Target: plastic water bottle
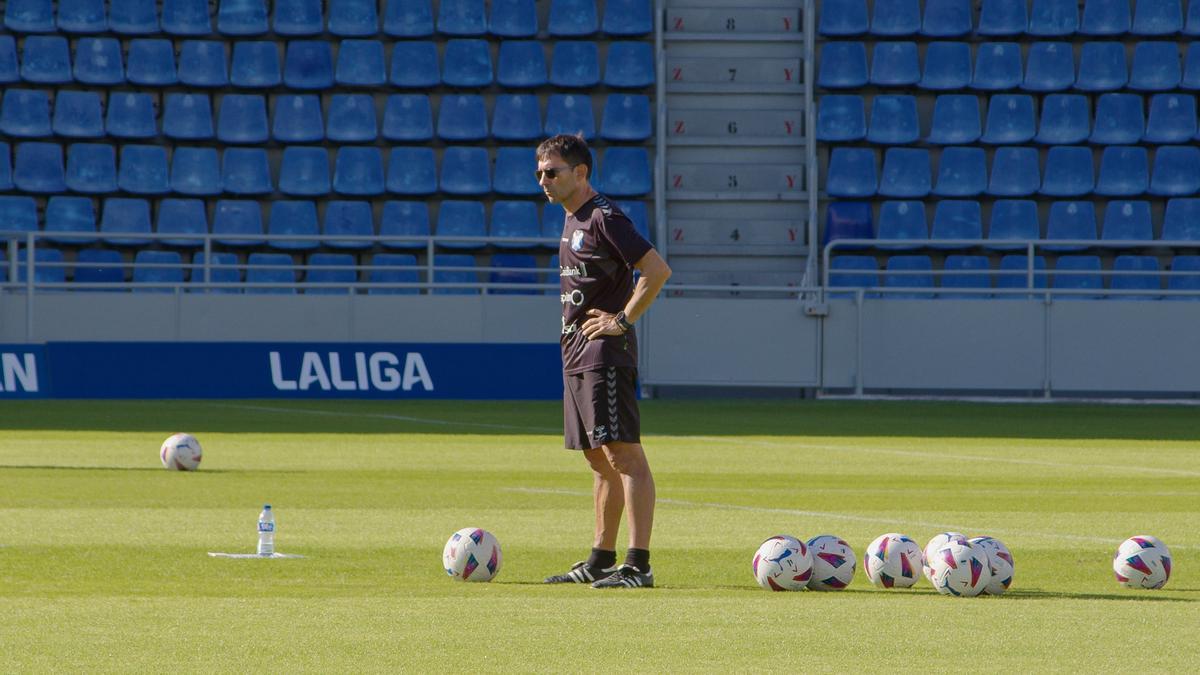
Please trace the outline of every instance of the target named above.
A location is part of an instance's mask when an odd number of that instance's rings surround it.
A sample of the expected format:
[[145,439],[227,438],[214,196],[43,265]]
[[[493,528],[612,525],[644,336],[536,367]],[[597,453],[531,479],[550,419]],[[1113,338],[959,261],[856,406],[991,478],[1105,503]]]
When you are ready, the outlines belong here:
[[272,508],[270,504],[265,504],[259,516],[257,529],[258,531],[258,544],[257,551],[258,555],[266,557],[272,556],[274,553],[275,520]]

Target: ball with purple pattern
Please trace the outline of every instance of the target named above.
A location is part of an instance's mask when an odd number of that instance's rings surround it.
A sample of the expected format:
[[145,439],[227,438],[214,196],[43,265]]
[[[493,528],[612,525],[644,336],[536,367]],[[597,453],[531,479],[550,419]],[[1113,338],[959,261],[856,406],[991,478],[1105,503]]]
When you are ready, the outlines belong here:
[[865,554],[863,568],[870,581],[877,587],[890,588],[907,588],[913,586],[919,579],[919,572],[923,563],[923,553],[914,540],[906,535],[899,533],[888,533],[878,537],[869,545]]
[[934,550],[927,562],[930,572],[932,584],[939,593],[960,597],[972,597],[981,594],[991,580],[987,554],[983,547],[976,547],[965,541],[952,541]]
[[443,551],[443,567],[449,577],[463,581],[486,582],[494,578],[499,571],[502,559],[500,545],[492,533],[480,528],[464,528],[453,534],[447,542]]
[[776,535],[765,540],[755,553],[752,563],[752,572],[758,584],[765,589],[775,591],[802,591],[807,585],[811,575],[812,561],[807,544],[789,535]]
[[833,591],[845,589],[853,579],[857,564],[856,554],[846,541],[836,535],[820,535],[810,539],[807,543],[813,560],[812,573],[808,586],[811,590],[826,591]]
[[1169,580],[1172,568],[1172,559],[1168,547],[1157,538],[1149,535],[1136,535],[1124,541],[1117,550],[1113,560],[1113,568],[1117,581],[1123,586],[1132,588],[1155,589],[1162,588]]

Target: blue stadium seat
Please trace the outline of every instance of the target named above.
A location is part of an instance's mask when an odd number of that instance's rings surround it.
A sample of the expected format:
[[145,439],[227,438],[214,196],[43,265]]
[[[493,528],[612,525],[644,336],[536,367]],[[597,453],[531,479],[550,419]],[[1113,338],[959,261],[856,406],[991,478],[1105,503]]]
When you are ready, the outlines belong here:
[[[176,251],[164,251],[140,250],[135,253],[132,280],[134,284],[182,284],[184,279],[181,255]],[[141,288],[135,286],[132,290],[136,292],[169,293],[174,292],[173,288],[165,286],[149,286]]]
[[[563,229],[565,217],[565,211],[561,205],[547,202],[543,208],[541,236],[554,241],[543,244],[544,247],[557,250]],[[839,207],[844,203],[838,202],[830,202],[827,208],[827,214],[832,214],[835,208]],[[870,219],[870,206],[865,204],[868,223]]]
[[1180,84],[1180,88],[1193,91],[1200,90],[1200,43],[1190,40],[1184,58],[1183,73]]
[[880,41],[875,43],[869,80],[872,85],[883,87],[904,87],[916,84],[921,79],[921,74],[916,43],[911,41],[897,42]]
[[[928,245],[929,232],[924,204],[920,201],[887,201],[880,205],[877,238],[882,239],[904,240],[915,242],[910,244],[878,244],[878,248],[884,250],[915,250]],[[872,238],[867,219],[867,231],[855,233],[855,238]]]
[[497,149],[495,165],[495,175],[493,190],[498,194],[527,196],[543,196],[543,191],[533,173],[538,164],[533,147],[502,147]]
[[[328,236],[371,237],[375,235],[371,202],[358,201],[330,200],[326,205],[323,222],[323,233]],[[324,245],[338,249],[365,250],[373,247],[373,242],[363,239],[331,239],[326,241]]]
[[835,146],[831,152],[826,183],[826,192],[831,197],[849,197],[854,198],[874,196],[878,188],[877,159],[875,151],[864,148],[841,147]]
[[266,155],[266,148],[225,148],[221,158],[221,185],[223,190],[234,195],[268,195],[275,190],[275,185],[271,181],[271,168]]
[[863,96],[855,94],[842,95],[828,94],[821,97],[818,103],[816,139],[827,142],[846,142],[863,140],[866,136],[866,117]]
[[563,133],[582,133],[584,139],[590,141],[595,137],[596,127],[592,105],[590,96],[585,94],[550,94],[547,101],[545,132],[547,136]]
[[[368,281],[372,284],[417,284],[420,280],[415,256],[410,254],[398,254],[380,253],[373,256],[368,274]],[[421,291],[417,288],[394,287],[390,288],[372,288],[368,289],[367,294],[417,294]]]
[[990,98],[985,129],[980,140],[992,144],[1018,144],[1028,142],[1035,136],[1036,126],[1034,104],[1032,96],[1025,94],[997,94]]
[[88,37],[79,39],[75,49],[74,78],[79,83],[102,86],[122,84],[125,79],[120,44],[115,38],[101,38]]
[[919,139],[920,131],[915,97],[911,95],[877,95],[873,98],[870,124],[867,135],[867,140],[874,143],[887,144],[902,144],[913,143]]
[[228,83],[227,65],[223,42],[200,40],[184,40],[180,51],[178,66],[178,77],[181,84],[191,87],[225,87]]
[[548,32],[551,36],[562,37],[577,37],[591,35],[597,32],[599,25],[595,0],[551,0],[551,4],[547,27]]
[[315,40],[292,40],[288,44],[285,56],[283,76],[284,83],[288,88],[303,89],[328,89],[334,85],[331,44],[327,42]]
[[376,87],[386,85],[387,77],[383,42],[376,40],[346,39],[340,43],[334,77],[336,83],[343,86],[360,87]]
[[1145,122],[1142,97],[1138,94],[1118,93],[1106,93],[1097,98],[1094,128],[1089,141],[1096,144],[1134,144],[1140,142],[1144,134]]
[[341,195],[374,196],[384,194],[385,182],[383,158],[381,149],[376,147],[346,146],[338,149],[336,157],[333,178],[333,190]]
[[327,150],[322,147],[289,146],[284,149],[279,171],[279,191],[287,195],[308,196],[321,196],[329,193],[330,187],[330,168]]
[[[433,283],[438,284],[478,284],[478,277],[472,268],[476,267],[474,256],[467,254],[435,254],[434,259]],[[430,291],[434,294],[471,295],[479,294],[478,288],[456,288],[450,287],[448,288],[435,288]]]
[[437,134],[443,141],[478,141],[488,138],[487,113],[482,95],[474,94],[447,94],[442,96],[438,115]]
[[480,36],[486,33],[487,26],[484,3],[479,0],[440,0],[436,27],[438,32],[444,35],[455,36]]
[[212,28],[208,12],[208,0],[162,0],[162,17],[161,24],[163,31],[169,34],[183,36],[206,35],[212,33]]
[[[831,257],[828,275],[830,288],[874,288],[879,286],[880,278],[877,261],[873,256],[865,255],[849,255],[844,254]],[[828,294],[830,298],[853,298],[854,294],[846,292],[832,292]],[[871,297],[872,293],[866,296]]]
[[1182,31],[1184,35],[1191,36],[1200,35],[1200,5],[1195,3],[1189,2],[1187,8],[1184,27]]
[[[381,214],[380,229],[380,237],[429,237],[431,232],[427,202],[390,200],[385,203]],[[385,241],[381,243],[385,248],[396,249],[426,249],[426,242],[418,240],[401,241]]]
[[487,41],[480,39],[452,39],[445,42],[444,55],[444,69],[441,82],[452,87],[482,87],[490,85],[494,79],[490,53]]
[[955,37],[964,36],[972,32],[972,14],[973,10],[971,0],[925,0],[925,7],[921,30],[921,34],[932,37]]
[[[1047,223],[1046,240],[1095,240],[1097,236],[1097,226],[1094,203],[1090,201],[1057,201],[1052,203]],[[1048,251],[1079,251],[1089,247],[1084,244],[1054,244],[1043,247]]]
[[266,103],[263,96],[251,94],[225,94],[221,100],[217,124],[217,139],[226,143],[265,143],[269,137]]
[[[1055,269],[1052,274],[1052,288],[1078,290],[1103,289],[1100,257],[1093,255],[1068,255],[1058,257]],[[1057,299],[1076,300],[1099,299],[1100,294],[1072,294],[1070,295],[1056,295]]]
[[3,103],[0,109],[0,131],[9,136],[25,138],[49,137],[52,133],[49,95],[46,91],[38,90],[9,88],[4,93]]
[[[311,201],[297,200],[273,200],[270,206],[267,230],[269,236],[317,237],[319,231],[317,212],[315,203]],[[268,239],[268,247],[284,250],[310,250],[318,248],[320,243],[315,239]]]
[[[497,253],[491,257],[491,267],[496,268],[489,272],[488,281],[492,284],[517,284],[533,286],[539,282],[538,266],[534,257],[528,254],[506,253]],[[500,288],[490,289],[486,292],[495,295],[540,295],[540,290],[532,288]]]
[[560,41],[554,44],[551,59],[550,84],[558,87],[589,88],[600,84],[599,55],[597,43],[589,41]]
[[1074,34],[1079,28],[1079,16],[1077,0],[1033,0],[1030,10],[1028,33],[1035,36],[1068,36]]
[[620,208],[632,222],[637,232],[649,241],[653,241],[654,237],[649,231],[648,214],[647,203],[642,200],[624,200],[617,203]]
[[219,33],[229,36],[249,36],[265,34],[269,29],[269,24],[266,0],[220,0],[217,16],[217,29]]
[[278,96],[275,102],[272,125],[272,137],[277,141],[284,143],[309,143],[324,140],[324,127],[320,99],[316,94],[284,94]]
[[[34,258],[34,281],[38,284],[44,284],[65,283],[66,279],[63,254],[61,250],[40,246],[35,249]],[[23,248],[17,253],[18,273],[18,282],[23,283],[27,281],[27,273],[26,262],[28,258],[27,248]]]
[[9,0],[6,4],[4,15],[4,26],[12,31],[22,33],[47,33],[56,31],[54,20],[52,4],[47,0]]
[[95,194],[113,192],[117,190],[116,158],[113,146],[107,144],[89,143],[75,143],[68,146],[65,179],[66,186],[70,191]]
[[[270,253],[256,252],[250,254],[247,259],[245,283],[245,294],[278,294],[291,295],[297,292],[294,286],[287,285],[296,283],[297,274],[291,255],[286,253]],[[254,284],[264,284],[261,286],[251,286]]]
[[[529,201],[516,201],[498,200],[493,203],[490,233],[494,237],[519,238],[536,238],[542,234],[536,205]],[[535,242],[496,241],[493,245],[500,248],[528,249],[537,246]]]
[[374,141],[378,134],[378,125],[374,100],[370,94],[333,94],[329,99],[326,136],[331,141],[352,143]]
[[38,221],[37,205],[32,196],[22,196],[6,195],[0,197],[0,232],[30,232],[39,230]]
[[379,20],[375,0],[330,0],[328,4],[329,15],[328,20],[328,29],[331,34],[342,37],[361,37],[375,35],[379,30]]
[[241,273],[236,253],[216,252],[212,254],[211,261],[207,266],[204,251],[198,251],[193,254],[189,278],[191,284],[209,283],[216,284],[225,284],[227,286],[205,289],[201,292],[227,294],[240,292],[234,284],[240,285],[241,279]]
[[1200,192],[1200,149],[1190,145],[1161,146],[1156,149],[1152,175],[1149,187],[1150,194],[1172,197],[1187,196]]
[[606,34],[612,36],[639,36],[651,34],[654,29],[653,25],[652,0],[606,0],[602,21],[602,31]]
[[399,87],[425,89],[437,86],[442,82],[438,64],[438,54],[436,45],[432,42],[424,41],[400,41],[393,45],[389,82]]
[[416,147],[398,146],[391,149],[386,185],[388,192],[405,195],[429,195],[437,192],[437,175],[433,150],[431,147]]
[[13,183],[18,190],[37,193],[52,193],[61,192],[66,189],[62,149],[57,143],[27,142],[17,145],[12,175]]
[[1039,143],[1050,145],[1068,145],[1086,142],[1091,131],[1089,102],[1086,96],[1078,94],[1050,94],[1043,99],[1042,113],[1039,122],[1039,128],[1035,140]]
[[1028,91],[1046,92],[1065,91],[1073,86],[1075,79],[1075,70],[1072,44],[1065,42],[1035,42],[1030,46],[1025,75],[1021,88]]
[[975,89],[990,91],[997,91],[1017,88],[1023,81],[1020,44],[1010,42],[988,42],[980,45],[977,51],[974,74],[970,86]]
[[1129,32],[1131,24],[1130,0],[1088,0],[1083,5],[1083,11],[1082,18],[1078,32],[1083,35],[1094,36],[1120,36]]
[[616,197],[641,195],[651,192],[652,186],[650,163],[645,147],[610,147],[605,151],[598,175],[604,194]]
[[47,202],[44,218],[45,220],[44,230],[49,241],[77,246],[98,242],[95,210],[93,200],[87,197],[51,196]]
[[823,44],[821,48],[821,58],[818,65],[817,86],[824,88],[833,88],[856,89],[865,86],[868,81],[867,51],[864,42],[850,41],[831,41]]
[[1200,241],[1200,199],[1192,198],[1175,198],[1168,200],[1163,217],[1161,239],[1165,241]]
[[[216,196],[222,192],[222,184],[216,148],[176,147],[172,152],[170,178],[170,188],[176,193],[199,196]],[[227,149],[226,153],[232,152]]]
[[[1167,277],[1167,289],[1173,291],[1200,291],[1200,256],[1194,255],[1174,255],[1170,269],[1172,274]],[[1181,295],[1165,296],[1169,300],[1197,300],[1200,295],[1185,296]],[[38,274],[35,269],[35,279]]]
[[918,83],[918,87],[929,90],[946,91],[966,88],[970,83],[972,74],[970,45],[965,42],[930,42],[926,48],[925,61],[921,79]]
[[918,0],[891,0],[874,6],[870,29],[871,33],[878,36],[904,36],[917,34],[921,27],[921,19],[920,8]]
[[443,152],[440,180],[440,188],[442,192],[455,195],[485,195],[491,191],[490,162],[486,148],[454,146],[446,148]]
[[13,172],[12,165],[10,161],[9,143],[0,142],[0,189],[7,190],[12,189],[13,185]]
[[1180,0],[1139,0],[1136,5],[1131,31],[1134,35],[1145,36],[1161,36],[1177,34],[1183,30],[1183,14]]
[[1029,22],[1027,8],[1027,2],[1023,0],[982,0],[979,23],[977,31],[982,36],[1016,36],[1025,33]]
[[428,96],[424,94],[393,94],[387,97],[381,135],[386,139],[392,141],[411,142],[430,141],[433,136],[432,110]]
[[0,83],[9,84],[19,81],[18,64],[15,41],[12,35],[4,34],[0,34]]
[[243,88],[263,89],[277,86],[282,83],[281,69],[277,43],[270,41],[239,41],[234,43],[230,77],[230,81],[233,86]]
[[[826,208],[825,226],[822,235],[822,245],[834,240],[875,238],[874,228],[872,222],[872,210],[869,202],[851,201],[830,201]],[[556,225],[552,230],[548,223],[544,223],[544,234],[559,239],[564,227],[565,212],[560,207],[553,209],[548,205],[544,219],[552,217],[556,220]],[[854,246],[856,250],[866,246]],[[847,250],[852,247],[845,247],[841,250]]]
[[219,200],[215,208],[212,226],[212,233],[216,243],[227,246],[242,247],[257,247],[265,244],[262,210],[259,202],[255,200]]
[[116,235],[148,235],[152,231],[149,202],[143,199],[121,198],[113,197],[104,200],[100,225],[100,232],[105,243],[117,246],[146,246],[152,241],[148,236],[112,236]]
[[508,39],[537,37],[538,29],[537,9],[534,0],[491,0],[488,22],[488,32],[493,35]]
[[199,247],[203,245],[202,236],[208,234],[208,224],[204,201],[200,199],[183,199],[169,198],[162,200],[159,206],[156,232],[160,235],[172,234],[181,236],[157,240],[162,245],[185,247]]
[[1174,42],[1143,41],[1135,44],[1128,87],[1135,90],[1146,91],[1167,91],[1179,87],[1182,77],[1178,43]]
[[433,34],[434,28],[434,23],[430,0],[386,0],[385,4],[383,25],[384,31],[389,36],[406,38],[427,37]]
[[653,86],[655,79],[655,66],[652,46],[649,42],[639,41],[614,41],[609,43],[604,71],[603,82],[607,86],[621,88],[641,88]]
[[205,140],[214,138],[214,127],[210,100],[207,93],[167,93],[165,97],[163,120],[163,134],[170,138],[185,140]]
[[931,164],[928,150],[921,148],[889,148],[885,153],[878,194],[887,197],[912,198],[923,198],[929,194],[931,187]]
[[1048,151],[1040,194],[1058,197],[1084,196],[1091,193],[1095,185],[1092,151],[1089,147],[1071,146],[1053,146]]
[[1107,196],[1136,196],[1145,193],[1149,183],[1149,168],[1146,148],[1138,146],[1109,146],[1104,148],[1101,158],[1099,173],[1095,188],[1096,194]]
[[860,35],[867,32],[869,25],[867,5],[866,0],[826,0],[822,5],[819,15],[818,31],[821,36],[840,37]]
[[1165,144],[1189,142],[1197,133],[1197,121],[1195,97],[1187,94],[1164,93],[1152,95],[1150,102],[1149,114],[1143,139],[1144,142]]
[[[933,288],[932,263],[929,255],[893,255],[888,258],[884,278],[884,287],[892,289],[918,289]],[[884,299],[930,299],[934,297],[932,292],[898,292],[882,294]]]
[[497,94],[495,98],[492,126],[492,136],[499,140],[512,141],[530,141],[541,138],[543,126],[537,96],[532,94]]
[[1116,257],[1113,263],[1110,288],[1115,291],[1150,291],[1145,294],[1110,294],[1109,298],[1117,300],[1156,300],[1162,298],[1158,291],[1162,290],[1159,262],[1157,257],[1148,255],[1135,255],[1123,254]]
[[124,0],[120,2],[110,3],[108,23],[109,28],[115,33],[123,35],[142,35],[158,33],[160,27],[155,0]]
[[[1032,275],[1032,286],[1030,282],[1029,256],[1022,254],[1010,254],[1002,257],[996,276],[996,288],[1026,288],[1043,289],[1047,288],[1046,260],[1044,256],[1034,256]],[[1019,299],[1026,296],[1011,294],[996,294],[998,299]]]
[[1041,230],[1036,201],[1030,200],[1017,200],[999,199],[993,205],[989,225],[988,242],[984,247],[994,250],[1017,250],[1025,247],[1024,243],[998,243],[1013,240],[1023,241],[1041,239]]
[[166,86],[176,84],[178,80],[175,63],[174,48],[170,40],[160,39],[134,39],[130,41],[127,59],[126,77],[131,84],[145,86]]
[[357,276],[354,256],[349,254],[314,253],[309,258],[304,280],[304,284],[312,284],[304,289],[305,294],[329,294],[346,295],[354,292],[352,285],[357,282]]
[[541,42],[529,40],[503,40],[499,48],[497,81],[503,88],[534,88],[547,84],[547,69],[544,50]]
[[1126,62],[1125,47],[1121,42],[1087,42],[1082,45],[1080,54],[1078,75],[1074,87],[1079,90],[1092,92],[1115,91],[1122,89],[1128,83],[1129,75]]
[[25,37],[21,57],[20,76],[24,81],[42,84],[66,84],[72,81],[70,58],[67,40],[61,36],[30,35]]
[[1153,239],[1153,229],[1149,202],[1143,201],[1131,201],[1115,200],[1109,202],[1106,206],[1101,239],[1108,242],[1119,241],[1148,241]]
[[931,194],[944,197],[974,197],[983,193],[987,186],[986,161],[986,153],[983,148],[971,147],[947,147],[942,150],[940,158],[936,182]]
[[[55,102],[52,129],[56,135],[73,138],[98,138],[104,136],[104,127],[101,102],[98,93],[64,90],[57,93]],[[4,126],[0,121],[0,130]]]
[[134,194],[159,195],[167,193],[171,190],[168,173],[167,148],[160,145],[126,145],[121,148],[120,157],[120,166],[117,177],[117,186],[123,191]]
[[[940,287],[944,289],[948,288],[961,289],[991,289],[990,265],[987,256],[979,255],[971,255],[953,254],[947,256],[943,265],[943,273],[940,277]],[[990,297],[990,293],[939,292],[937,297],[941,299],[984,299]]]
[[[122,257],[119,251],[108,249],[83,249],[77,254],[73,280],[75,284],[116,284],[125,282],[125,274]],[[96,291],[100,290],[113,291],[120,289],[78,289]]]
[[939,240],[983,239],[981,204],[974,200],[941,200],[935,207],[931,231],[932,247],[946,250],[972,248],[971,244],[939,243]]
[[277,35],[286,36],[309,36],[323,33],[325,28],[322,13],[322,0],[289,0],[285,2],[274,2],[273,29]]
[[[979,99],[974,95],[943,94],[936,98],[933,109],[930,134],[925,140],[930,143],[944,145],[956,145],[973,143],[978,140],[981,134]],[[820,137],[820,123],[818,117],[818,137]]]
[[621,141],[645,141],[651,137],[652,127],[650,105],[648,96],[641,94],[628,94],[612,93],[606,98],[600,130],[601,137],[608,140]]
[[483,249],[487,244],[479,239],[472,241],[445,241],[440,239],[444,237],[470,237],[481,238],[487,236],[487,226],[483,202],[474,201],[445,200],[440,203],[437,219],[436,235],[439,239],[437,243],[439,247],[454,249]]

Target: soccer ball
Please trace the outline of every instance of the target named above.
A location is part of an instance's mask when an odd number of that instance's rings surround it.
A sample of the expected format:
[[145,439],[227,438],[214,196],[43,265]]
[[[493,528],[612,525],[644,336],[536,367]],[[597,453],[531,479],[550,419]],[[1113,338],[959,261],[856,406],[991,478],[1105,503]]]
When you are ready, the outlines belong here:
[[985,588],[984,592],[991,595],[1000,595],[1008,589],[1012,581],[1014,570],[1014,562],[1011,553],[1004,543],[992,537],[982,536],[969,539],[969,543],[977,548],[981,548],[986,552],[991,575],[991,579]]
[[811,576],[812,560],[806,543],[786,535],[776,535],[763,542],[754,555],[752,566],[753,575],[760,586],[771,591],[797,591],[805,588]]
[[887,533],[876,538],[868,547],[864,557],[864,570],[872,584],[886,588],[907,588],[912,586],[918,581],[917,570],[922,567],[923,555],[915,541],[906,535],[898,533]]
[[932,583],[932,574],[929,564],[934,551],[951,542],[967,543],[967,539],[966,535],[956,532],[942,532],[935,536],[928,542],[923,550],[923,575]]
[[812,538],[807,542],[812,559],[812,575],[808,585],[811,589],[822,591],[843,590],[853,579],[856,568],[856,554],[847,542],[834,535],[820,535]]
[[464,528],[453,534],[447,542],[443,551],[443,566],[447,574],[456,580],[486,582],[494,578],[499,571],[502,559],[501,548],[495,537],[489,532],[480,528]]
[[965,541],[951,541],[933,551],[933,555],[926,562],[931,571],[931,583],[942,594],[971,597],[976,596],[984,591],[991,579],[987,552],[981,547],[976,547]]
[[176,433],[167,438],[160,447],[160,458],[164,467],[171,470],[190,471],[198,469],[202,456],[201,446],[194,436],[184,433]]
[[1171,554],[1166,545],[1155,537],[1147,535],[1137,535],[1126,540],[1119,546],[1113,561],[1113,567],[1117,581],[1123,586],[1134,588],[1159,589],[1163,587],[1169,579],[1172,565]]

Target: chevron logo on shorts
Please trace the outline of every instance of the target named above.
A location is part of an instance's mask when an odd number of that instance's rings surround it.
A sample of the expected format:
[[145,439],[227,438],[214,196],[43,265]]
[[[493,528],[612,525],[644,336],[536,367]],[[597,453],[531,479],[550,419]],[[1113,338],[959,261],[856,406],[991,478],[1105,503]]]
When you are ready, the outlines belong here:
[[617,375],[616,368],[611,367],[606,370],[606,383],[610,433],[615,440],[618,436],[619,424],[617,394]]

